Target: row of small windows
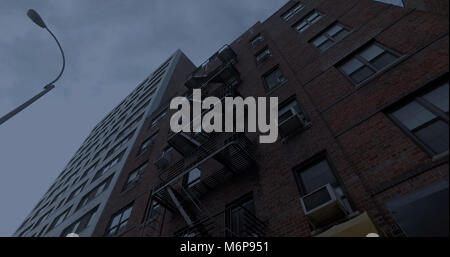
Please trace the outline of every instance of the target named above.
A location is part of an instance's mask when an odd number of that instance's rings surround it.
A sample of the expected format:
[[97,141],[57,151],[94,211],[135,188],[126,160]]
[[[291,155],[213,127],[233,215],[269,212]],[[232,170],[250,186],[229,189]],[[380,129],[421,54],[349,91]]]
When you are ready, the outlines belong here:
[[[431,152],[436,154],[448,151],[448,80],[437,87],[420,95],[388,113],[404,130],[409,132]],[[394,62],[400,55],[376,42],[370,42],[335,66],[357,85],[383,69]],[[299,181],[300,189],[302,195],[310,194],[324,185],[330,185],[335,188],[341,186],[327,158],[323,157],[296,170],[296,176]],[[342,25],[335,23],[310,42],[322,52],[346,36],[350,30]],[[126,225],[131,213],[132,206],[130,205],[121,210],[113,216],[105,235],[112,236],[121,235],[126,229]],[[263,76],[266,90],[270,91],[287,81],[278,66]],[[297,100],[293,100],[280,109],[279,118],[281,124],[294,114],[303,115]],[[126,190],[138,181],[147,164],[146,163],[130,173],[123,189]],[[198,183],[202,172],[197,168],[190,171],[186,177],[186,183],[189,187]],[[320,18],[320,14],[315,13],[298,24],[299,30],[304,30]],[[258,54],[257,62],[271,55],[270,50],[265,49]],[[154,126],[165,116],[165,111],[154,119],[152,125]],[[141,151],[147,149],[152,136],[141,144]],[[156,202],[151,204],[151,209],[156,209],[160,206]],[[259,35],[255,40],[262,41],[263,37]]]
[[[251,229],[248,229],[249,224],[251,223],[248,219],[248,215],[256,216],[254,202],[252,193],[249,193],[231,203],[226,205],[225,217],[224,222],[227,228],[226,236],[237,236],[246,237],[255,236]],[[114,214],[110,219],[108,227],[105,232],[105,236],[119,236],[126,232],[127,228],[127,224],[131,216],[133,208],[133,202],[132,202]],[[160,214],[161,205],[153,199],[149,199],[145,216],[145,220],[148,221],[156,219]],[[194,237],[198,235],[194,233],[188,233],[186,234],[182,234],[183,237]]]
[[[77,210],[87,205],[91,201],[97,197],[108,188],[109,185],[113,176],[112,175],[106,179],[101,183],[93,189],[86,194],[80,201],[76,209]],[[69,213],[73,206],[66,209],[59,215],[54,219],[50,226],[48,226],[48,232],[54,228],[63,222],[67,218]],[[58,208],[55,208],[42,215],[39,219],[33,226],[26,229],[21,233],[23,236],[23,232],[26,232],[26,230],[30,230],[36,227],[46,220],[51,213]],[[66,204],[74,197],[80,194],[86,182],[84,184],[71,193],[70,197],[66,200]],[[47,224],[41,231],[39,234],[41,236],[47,227]],[[73,225],[69,226],[70,227]]]
[[[119,111],[121,106],[127,101],[125,99],[96,126],[91,134],[86,140],[87,144],[86,143],[81,147],[78,150],[76,154],[67,165],[73,168],[61,173],[59,181],[65,180],[62,185],[61,183],[58,187],[54,188],[58,183],[58,180],[49,188],[48,192],[50,192],[47,197],[42,199],[36,206],[35,209],[40,206],[43,201],[50,198],[60,187],[65,185],[77,174],[79,170],[72,172],[75,163],[78,163],[76,167],[79,168],[81,164],[89,157],[85,154],[85,150],[89,148],[93,145],[96,145],[95,150],[101,145],[98,142],[98,137],[103,133],[96,133],[107,124],[106,123],[112,120],[115,113]],[[165,72],[167,67],[170,63],[171,58],[154,72],[152,78],[145,81],[130,95],[137,96],[137,93],[142,89],[146,82],[150,81],[149,84],[139,97],[135,106],[132,111],[135,111],[131,118],[151,103],[149,99],[156,90],[155,86],[161,81],[161,77]],[[107,141],[119,130],[117,126],[105,139],[102,145],[102,149],[97,152],[92,159],[96,159],[109,146],[110,142]],[[123,134],[127,133],[137,122],[141,120],[143,116],[140,115],[130,124],[117,135],[116,140],[119,140]],[[64,202],[68,202],[77,195],[77,192],[81,192],[86,182],[69,195],[68,199],[61,201],[56,209],[62,206]],[[98,161],[88,169],[71,184],[74,185],[92,171],[97,166]],[[59,198],[68,188],[65,188],[49,202],[44,206],[40,207],[41,210],[57,201]],[[129,135],[125,138],[122,141],[110,150],[105,158],[106,159],[115,152],[113,150],[120,148],[129,137]],[[37,211],[32,218],[27,219],[21,226],[19,229],[25,225],[30,220],[39,215],[39,211]],[[115,164],[116,158],[110,162],[111,166]],[[84,167],[88,165],[90,161],[86,161]],[[121,114],[124,118],[124,109]],[[93,141],[92,139],[97,140],[93,143],[88,143]],[[120,122],[123,119],[119,119],[116,124]],[[99,171],[96,175],[101,174]],[[140,109],[136,111],[137,107]]]
[[[337,64],[336,68],[342,72],[345,76],[355,84],[359,84],[376,74],[395,62],[401,55],[389,49],[374,41],[372,41],[356,52],[350,55],[342,61]],[[287,80],[278,66],[276,66],[262,76],[266,92],[270,92],[286,82]],[[271,56],[269,49],[264,49],[261,53],[256,55],[256,63],[260,62],[263,58],[261,55]]]
[[[123,155],[126,150],[124,150],[113,159],[106,165],[101,168],[101,169],[97,171],[92,180],[91,183],[93,183],[99,178],[105,174],[116,164],[121,161]],[[71,199],[80,194],[87,182],[86,180],[82,185],[77,188],[69,195],[68,199],[63,199],[60,203],[54,210],[56,210],[63,206],[64,202],[65,204],[70,203]],[[50,206],[59,199],[61,195],[67,191],[68,187],[66,187],[66,188],[57,194],[52,200],[49,204],[47,204],[39,209],[34,216],[30,220],[34,220],[34,217],[38,216],[41,210],[48,206]],[[93,171],[98,163],[98,162],[92,166],[84,173],[82,177],[85,177],[89,172]],[[34,227],[36,227],[41,221],[45,220],[45,219],[47,215],[44,215],[39,219],[38,223],[36,223]]]
[[[66,177],[67,175],[71,173],[71,171],[69,170],[68,172],[64,173],[60,180],[62,180],[67,179],[66,180],[64,184],[66,184],[73,176],[77,172],[72,173],[73,174],[66,179]],[[105,145],[103,145],[102,149],[97,152],[96,153],[92,159],[96,159],[102,152],[108,148],[110,142],[109,142]],[[118,128],[116,128],[106,139],[105,137],[105,142],[102,144],[105,144],[110,138],[112,136],[118,131]],[[141,106],[141,108],[133,115],[137,115],[138,112],[142,111],[143,108],[149,104],[147,102],[146,105]],[[87,156],[81,160],[77,166],[78,168],[84,160],[87,160]],[[88,162],[86,162],[84,166],[85,167],[90,163]],[[134,123],[127,127],[128,128],[136,124]],[[116,140],[118,140],[122,134],[119,134],[119,135]],[[137,121],[140,120],[140,119],[142,115],[137,120]],[[97,145],[97,147],[95,148],[97,148],[101,145]],[[128,132],[126,131],[121,131],[124,132]]]
[[[149,92],[151,88],[152,93],[157,89],[153,87],[160,81],[157,82],[152,84],[148,86],[141,96],[140,96],[138,101],[142,100],[143,98],[147,98],[147,97],[152,94],[150,93]],[[119,119],[116,121],[115,125],[112,126],[113,128],[117,126],[119,122],[123,120],[123,119],[126,115],[126,110],[128,109],[129,105],[135,102],[133,97],[127,104],[125,109],[121,111]],[[100,135],[104,133],[100,132],[101,133],[96,133],[95,134],[96,130],[93,130],[94,133],[89,136],[86,141],[90,141],[91,138],[95,136],[94,140],[97,140]],[[134,108],[133,111],[139,106],[142,102],[138,102]],[[83,150],[90,147],[90,145],[86,145],[81,148]],[[105,121],[109,121],[113,116],[108,116],[106,120],[105,118]],[[135,90],[136,93],[141,89],[143,88],[139,87],[139,90]],[[145,86],[145,82],[144,81],[141,86]],[[75,160],[70,162],[72,163],[76,161]],[[106,127],[106,124],[102,125]],[[78,151],[81,153],[81,150]],[[135,95],[137,98],[137,94]],[[110,113],[113,114],[114,112]]]

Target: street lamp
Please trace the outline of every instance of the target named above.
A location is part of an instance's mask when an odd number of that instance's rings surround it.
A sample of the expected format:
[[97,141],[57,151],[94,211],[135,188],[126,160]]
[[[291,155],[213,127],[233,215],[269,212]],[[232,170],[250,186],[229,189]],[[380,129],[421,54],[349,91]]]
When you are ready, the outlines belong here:
[[61,46],[58,40],[52,32],[48,28],[38,13],[35,10],[31,9],[27,11],[27,16],[36,24],[42,28],[46,29],[54,39],[58,46],[62,56],[63,61],[61,70],[57,77],[52,81],[46,85],[44,87],[42,91],[33,97],[7,114],[0,118],[0,125],[30,105],[55,87],[54,83],[62,76],[65,66],[65,56]]

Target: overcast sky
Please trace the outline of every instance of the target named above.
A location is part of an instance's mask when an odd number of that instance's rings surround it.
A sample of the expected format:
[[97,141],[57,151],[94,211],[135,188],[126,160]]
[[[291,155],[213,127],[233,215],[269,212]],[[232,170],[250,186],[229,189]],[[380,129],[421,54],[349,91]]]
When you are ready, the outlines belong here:
[[124,1],[116,0],[0,0],[0,117],[5,114],[35,94],[59,72],[61,61],[56,44],[45,31],[32,23],[26,16],[27,9],[32,8],[38,11],[59,39],[65,51],[67,60],[66,71],[55,89],[15,117],[0,126],[0,236],[10,236],[20,224],[45,192],[87,136],[90,131],[103,117],[160,64],[177,49],[181,49],[197,66],[224,44],[232,41],[258,21],[262,21],[283,5],[287,0],[131,0]]

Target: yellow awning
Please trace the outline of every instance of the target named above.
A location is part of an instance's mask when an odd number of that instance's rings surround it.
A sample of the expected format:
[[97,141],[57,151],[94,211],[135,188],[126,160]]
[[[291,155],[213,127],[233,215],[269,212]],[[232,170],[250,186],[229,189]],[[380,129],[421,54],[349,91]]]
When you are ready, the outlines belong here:
[[358,216],[352,219],[340,224],[336,225],[332,227],[326,231],[315,236],[319,237],[365,237],[371,233],[375,233],[379,235],[379,233],[366,211]]

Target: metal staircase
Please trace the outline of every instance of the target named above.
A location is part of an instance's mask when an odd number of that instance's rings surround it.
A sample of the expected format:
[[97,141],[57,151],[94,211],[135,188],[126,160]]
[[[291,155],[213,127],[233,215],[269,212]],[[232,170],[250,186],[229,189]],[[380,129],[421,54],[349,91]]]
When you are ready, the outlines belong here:
[[[211,214],[200,200],[203,195],[240,173],[258,168],[252,154],[254,146],[244,133],[225,133],[181,132],[175,133],[169,132],[168,144],[184,156],[181,160],[160,169],[159,178],[161,182],[154,187],[151,192],[150,201],[155,201],[166,210],[181,216],[187,224],[187,228],[175,235],[182,236],[212,236],[217,234],[217,229],[223,230],[224,224],[218,217],[224,214]],[[217,52],[190,75],[184,85],[189,89],[202,88],[202,98],[213,95],[223,101],[225,97],[237,95],[236,87],[240,82],[240,75],[234,66],[236,62],[236,55],[232,49],[226,45]],[[142,226],[143,234],[146,228],[151,228],[153,235],[160,235],[164,218],[152,219],[152,204],[149,204]],[[194,184],[186,185],[186,177],[192,170],[210,162],[217,163],[219,167],[210,168],[205,175],[202,171],[199,181]],[[251,225],[253,235],[262,236],[264,224],[255,217],[249,214],[247,223]]]

